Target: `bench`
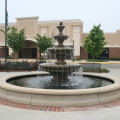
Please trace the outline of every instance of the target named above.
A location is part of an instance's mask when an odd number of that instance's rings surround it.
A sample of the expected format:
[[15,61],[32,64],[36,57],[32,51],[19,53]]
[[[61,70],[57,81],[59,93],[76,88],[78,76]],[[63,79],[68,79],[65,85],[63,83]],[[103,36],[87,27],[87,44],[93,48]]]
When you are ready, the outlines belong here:
[[86,69],[97,70],[100,74],[101,72],[101,64],[99,63],[93,63],[95,64],[91,63],[80,63],[82,66],[84,71]]
[[30,63],[26,62],[8,62],[7,65],[7,72],[9,72],[9,69],[19,70],[24,69],[29,69],[27,70],[31,72],[31,68]]

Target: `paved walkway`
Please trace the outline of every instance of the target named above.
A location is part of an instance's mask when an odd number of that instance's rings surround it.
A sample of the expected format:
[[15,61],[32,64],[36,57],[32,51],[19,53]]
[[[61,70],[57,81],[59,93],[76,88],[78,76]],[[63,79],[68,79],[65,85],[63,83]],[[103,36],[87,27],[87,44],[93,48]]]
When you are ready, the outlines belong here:
[[[61,119],[66,120],[120,120],[120,104],[116,104],[116,101],[114,102],[117,106],[114,105],[113,107],[106,106],[106,108],[104,105],[104,108],[98,110],[94,109],[95,110],[90,109],[90,110],[85,109],[80,111],[66,111],[62,112],[44,111],[32,110],[24,108],[16,108],[0,104],[0,120],[63,120]],[[101,74],[106,74],[112,76],[119,77],[120,79],[120,69],[112,69],[110,73],[103,73]],[[7,75],[13,74],[17,74],[17,72],[12,72],[8,73],[4,72],[0,72],[0,77]],[[95,107],[96,109],[96,106],[92,107],[94,108]]]

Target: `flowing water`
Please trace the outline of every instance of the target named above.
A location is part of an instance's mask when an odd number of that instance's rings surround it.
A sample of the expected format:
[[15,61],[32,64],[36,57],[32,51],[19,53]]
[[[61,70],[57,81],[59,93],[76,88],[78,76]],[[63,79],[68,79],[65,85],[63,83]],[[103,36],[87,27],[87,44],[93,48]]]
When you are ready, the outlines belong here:
[[101,87],[109,85],[113,84],[112,83],[112,81],[106,79],[93,77],[87,76],[83,76],[76,74],[78,75],[74,75],[68,76],[69,80],[69,82],[65,84],[59,84],[51,82],[52,76],[48,75],[32,76],[28,76],[16,78],[8,80],[8,83],[19,86],[31,88],[47,89],[69,89],[67,90],[72,89],[85,89],[92,88]]

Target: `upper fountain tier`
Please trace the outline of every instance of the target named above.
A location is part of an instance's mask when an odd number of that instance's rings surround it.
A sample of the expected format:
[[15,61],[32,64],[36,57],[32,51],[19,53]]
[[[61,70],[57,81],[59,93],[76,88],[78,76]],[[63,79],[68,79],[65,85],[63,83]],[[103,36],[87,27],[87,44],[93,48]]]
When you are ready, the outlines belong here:
[[55,27],[59,30],[59,34],[54,36],[53,36],[56,41],[57,39],[58,43],[58,47],[63,47],[64,45],[63,44],[64,40],[65,40],[70,37],[66,36],[68,35],[63,35],[63,33],[62,32],[65,27],[65,26],[62,25],[62,21],[61,23],[60,21],[59,26]]

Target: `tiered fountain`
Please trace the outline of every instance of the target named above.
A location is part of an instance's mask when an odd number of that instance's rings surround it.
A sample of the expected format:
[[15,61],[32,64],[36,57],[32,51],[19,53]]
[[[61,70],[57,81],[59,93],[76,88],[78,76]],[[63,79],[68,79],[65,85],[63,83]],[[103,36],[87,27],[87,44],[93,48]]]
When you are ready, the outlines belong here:
[[67,45],[67,47],[63,45],[64,40],[65,40],[69,37],[65,35],[63,35],[62,31],[64,30],[65,26],[62,25],[62,21],[61,23],[60,21],[59,26],[57,26],[58,30],[59,30],[59,34],[54,36],[53,36],[55,40],[59,41],[58,42],[58,45],[54,47],[50,48],[47,49],[48,53],[50,56],[55,55],[55,57],[57,60],[57,62],[53,63],[44,63],[39,65],[42,71],[46,71],[50,73],[51,73],[51,74],[53,77],[52,82],[54,83],[58,83],[63,84],[69,82],[68,75],[70,75],[70,74],[79,70],[81,66],[80,64],[69,64],[65,62],[65,56],[67,55],[71,55],[74,49],[72,47],[68,47]]

